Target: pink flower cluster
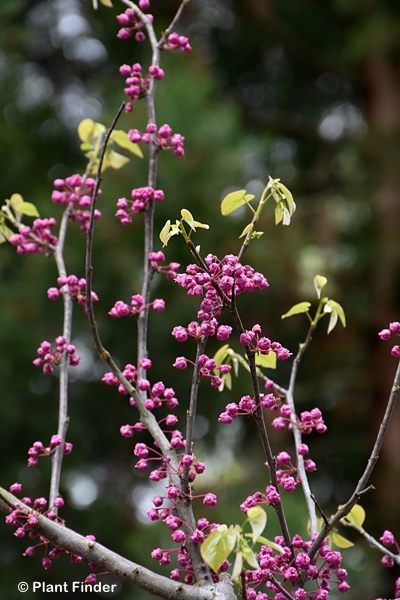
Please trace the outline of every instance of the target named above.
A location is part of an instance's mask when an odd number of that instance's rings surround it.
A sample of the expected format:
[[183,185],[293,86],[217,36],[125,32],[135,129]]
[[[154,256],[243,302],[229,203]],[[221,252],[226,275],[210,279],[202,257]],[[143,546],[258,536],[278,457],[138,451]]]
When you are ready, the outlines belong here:
[[150,86],[151,80],[153,78],[160,81],[164,78],[164,72],[158,65],[151,65],[146,76],[142,77],[142,67],[140,63],[136,63],[131,66],[126,64],[121,65],[119,70],[121,75],[125,77],[126,88],[124,90],[126,96],[128,97],[129,101],[126,105],[125,110],[127,113],[132,112],[134,102],[145,97]]
[[[255,590],[264,583],[268,591],[274,594],[274,600],[286,600],[286,595],[279,590],[270,579],[272,575],[287,593],[293,595],[296,600],[328,600],[332,584],[337,586],[338,591],[342,593],[347,592],[350,586],[345,580],[347,576],[347,571],[341,567],[342,555],[337,551],[332,551],[326,543],[321,546],[315,563],[311,563],[308,553],[313,541],[305,541],[298,535],[294,535],[292,542],[292,549],[284,545],[284,540],[282,536],[275,537],[275,543],[282,547],[280,551],[267,546],[262,546],[258,555],[259,569],[246,571],[245,575],[246,587],[246,595],[249,600],[270,600],[270,595],[265,592]],[[292,584],[300,583],[302,576],[306,582],[314,582],[317,589],[312,591],[304,589],[301,584],[296,586],[293,593]]]
[[177,270],[180,266],[180,263],[172,262],[167,265],[162,266],[160,263],[164,262],[165,256],[162,251],[150,252],[148,258],[154,271],[155,271],[161,274],[165,274],[168,280],[173,281],[177,278]]
[[[62,294],[68,294],[80,305],[84,307],[86,312],[86,279],[82,278],[78,279],[78,277],[74,275],[70,275],[66,277],[60,277],[56,280],[60,288],[52,287],[47,290],[47,295],[50,300],[55,300]],[[98,295],[92,291],[91,296],[93,302],[98,300]]]
[[[397,554],[400,555],[400,548],[399,543],[396,541],[395,537],[391,531],[385,530],[380,538],[380,540],[384,546],[389,547],[395,545]],[[393,558],[388,555],[384,555],[381,560],[382,564],[386,567],[390,568],[394,566],[395,562]]]
[[[300,419],[287,404],[281,404],[280,411],[281,416],[274,419],[273,424],[274,428],[279,430],[288,427],[290,430],[294,424],[298,427],[303,434],[310,434],[314,428],[320,434],[327,432],[327,427],[324,422],[320,409],[315,408],[310,411],[303,411],[300,415]],[[292,418],[292,413],[294,416],[294,423]],[[276,408],[272,408],[272,410],[276,410]]]
[[[268,286],[268,282],[262,274],[254,271],[254,269],[248,265],[243,265],[238,261],[237,257],[231,254],[225,256],[222,260],[218,259],[215,255],[210,254],[204,259],[208,269],[205,270],[195,264],[191,264],[187,266],[185,274],[179,274],[177,278],[177,282],[179,286],[187,290],[188,294],[195,296],[202,296],[209,291],[213,290],[215,285],[230,299],[232,296],[232,290],[236,296],[245,292],[252,292],[256,290],[263,290]],[[213,305],[218,302],[213,293],[206,303],[200,307],[206,314],[213,310],[219,310]]]
[[171,332],[174,338],[179,342],[183,342],[187,341],[188,337],[192,337],[197,340],[199,340],[204,336],[209,337],[216,334],[217,340],[224,341],[228,339],[232,331],[232,327],[225,325],[218,326],[217,318],[212,318],[209,320],[205,320],[200,324],[196,321],[192,321],[187,328],[180,326],[175,326]]
[[278,360],[287,360],[291,355],[290,351],[282,346],[279,342],[271,342],[267,337],[259,337],[261,333],[261,326],[257,324],[252,327],[252,330],[247,330],[240,335],[240,343],[246,346],[250,346],[251,350],[262,355],[267,355],[272,351],[276,353]]
[[[391,322],[388,329],[384,329],[378,333],[382,340],[388,340],[393,335],[400,336],[400,322]],[[391,350],[391,354],[396,358],[400,358],[400,345],[394,345]]]
[[[72,203],[73,208],[69,217],[70,221],[77,221],[81,223],[80,230],[86,232],[88,228],[90,216],[90,208],[96,181],[92,178],[85,178],[78,174],[75,174],[64,179],[58,179],[54,180],[53,184],[55,188],[52,193],[51,197],[54,203],[65,205]],[[94,213],[94,218],[99,219],[102,213],[96,209]],[[101,190],[97,192],[100,194]]]
[[130,225],[132,222],[132,215],[136,214],[144,210],[148,203],[154,200],[157,201],[162,201],[164,198],[164,192],[161,190],[155,190],[149,186],[133,189],[131,193],[133,200],[129,200],[124,197],[118,199],[116,217],[120,220],[123,225]]
[[147,305],[144,304],[144,299],[140,294],[136,294],[131,297],[131,307],[122,301],[117,301],[114,306],[109,312],[108,314],[116,318],[124,317],[130,315],[138,315],[142,311],[151,306],[155,312],[162,312],[165,308],[165,303],[163,299],[156,299]]
[[[123,40],[128,39],[135,33],[135,40],[140,43],[145,40],[145,35],[143,31],[144,24],[137,13],[133,9],[129,8],[123,13],[117,15],[117,22],[122,26],[117,35],[118,38]],[[139,8],[143,11],[150,9],[150,0],[139,0]],[[154,18],[151,14],[146,14],[146,18],[151,22],[153,22]]]
[[159,150],[172,150],[175,156],[180,156],[184,155],[184,137],[180,134],[177,133],[173,134],[173,130],[167,123],[158,128],[155,123],[149,123],[146,127],[146,133],[142,133],[136,129],[128,130],[128,137],[132,143],[137,143],[141,142],[148,143],[153,142]]
[[184,52],[188,52],[192,49],[189,42],[188,37],[182,36],[175,32],[174,32],[169,35],[165,44],[164,43],[164,48],[168,50],[174,50],[179,49]]
[[[38,458],[51,456],[55,452],[56,448],[62,444],[62,439],[59,435],[55,434],[51,438],[49,446],[45,447],[41,441],[36,441],[29,450],[28,453],[29,457],[28,462],[28,466],[32,467],[38,465]],[[69,442],[64,442],[63,454],[66,455],[70,454],[72,451],[73,445]]]
[[[231,370],[230,366],[225,364],[217,365],[214,359],[210,358],[205,354],[203,354],[198,357],[198,362],[200,366],[199,374],[202,379],[210,378],[211,387],[219,388],[222,383],[222,379],[211,372],[219,371],[221,375],[225,375]],[[177,358],[173,366],[179,370],[183,370],[187,368],[188,363],[195,364],[189,360],[182,356]]]
[[47,256],[53,252],[58,241],[56,236],[52,235],[50,228],[56,226],[56,222],[55,218],[43,219],[38,218],[33,221],[32,227],[24,225],[20,227],[19,232],[10,236],[10,243],[17,247],[18,254],[23,255],[33,253],[38,254],[42,252]]
[[62,359],[63,354],[66,353],[69,358],[69,366],[77,366],[80,361],[80,357],[76,353],[76,347],[72,344],[68,344],[64,336],[58,336],[55,341],[57,349],[53,350],[50,342],[46,341],[42,342],[37,352],[40,358],[34,359],[33,364],[38,367],[42,367],[43,373],[50,374],[53,372],[53,365],[59,365]]
[[[107,385],[118,386],[118,392],[123,395],[128,395],[128,392],[124,386],[112,372],[108,372],[103,376],[102,381]],[[128,363],[122,372],[122,374],[126,380],[130,383],[134,384],[136,381],[138,372],[136,367],[132,364]],[[141,362],[141,366],[146,369],[145,365],[150,365],[146,367],[151,368],[151,362],[149,359],[143,359]],[[134,399],[130,398],[131,405],[135,405]]]
[[226,424],[232,423],[233,419],[239,416],[248,416],[254,413],[260,404],[264,408],[270,408],[276,405],[276,400],[274,394],[260,394],[260,401],[259,405],[255,400],[248,395],[242,397],[238,404],[232,402],[225,406],[225,412],[221,413],[219,417],[219,421]]

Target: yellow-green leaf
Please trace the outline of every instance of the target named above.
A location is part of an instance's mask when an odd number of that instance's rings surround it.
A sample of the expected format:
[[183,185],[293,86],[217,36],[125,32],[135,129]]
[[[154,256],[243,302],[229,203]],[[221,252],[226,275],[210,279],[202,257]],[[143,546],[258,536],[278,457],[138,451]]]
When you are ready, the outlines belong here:
[[186,209],[182,209],[181,212],[182,219],[195,231],[194,219],[192,214]]
[[281,316],[282,319],[298,314],[304,313],[308,312],[309,308],[310,308],[311,304],[310,302],[300,302],[291,307],[288,312]]
[[253,223],[249,223],[243,230],[240,236],[239,235],[239,239],[245,236],[248,232],[252,230],[254,226]]
[[334,531],[331,533],[330,538],[333,544],[338,547],[343,549],[351,547],[354,545],[351,541],[344,537]]
[[103,170],[109,166],[114,169],[119,170],[129,162],[129,158],[121,154],[116,152],[112,150],[108,153],[107,158],[107,164],[104,160],[103,166]]
[[264,530],[267,522],[267,513],[260,505],[256,505],[256,506],[249,508],[247,512],[247,516],[253,533],[253,544],[255,544],[258,538]]
[[246,561],[253,569],[257,569],[259,568],[259,564],[256,556],[254,552],[249,548],[242,548],[242,552],[244,557]]
[[10,237],[15,233],[8,226],[3,223],[0,223],[0,243],[5,243],[3,242],[9,241]]
[[131,142],[126,132],[122,130],[115,130],[110,134],[110,139],[117,144],[122,148],[127,150],[138,157],[143,158],[143,153],[139,146],[135,143]]
[[208,224],[204,224],[199,222],[195,220],[194,222],[194,226],[197,228],[209,229],[209,225]]
[[285,198],[287,203],[290,216],[292,216],[296,209],[296,206],[291,193],[289,189],[283,184],[280,181],[276,183],[276,186],[281,192]]
[[222,364],[228,354],[229,346],[229,344],[225,344],[216,352],[213,358],[218,368],[221,364]]
[[265,368],[276,369],[277,357],[275,352],[274,351],[270,351],[267,355],[257,354],[255,357],[255,362],[257,366]]
[[280,203],[276,205],[275,212],[275,224],[277,225],[283,220],[284,214],[284,210],[285,210],[282,204]]
[[[259,536],[256,541],[258,543],[269,546],[278,552],[282,554],[284,554],[285,551],[282,546],[274,542],[273,542],[262,536]],[[244,534],[248,537],[250,537],[253,535],[251,534]]]
[[327,304],[332,308],[332,310],[336,312],[344,328],[345,326],[346,328],[346,321],[344,311],[341,305],[335,301],[333,300],[329,300]]
[[112,0],[100,0],[101,4],[106,7],[111,8],[113,7],[113,5],[111,1]]
[[322,297],[321,296],[321,293],[328,281],[326,277],[318,275],[314,277],[314,284],[317,294],[318,298]]
[[235,579],[241,575],[243,568],[243,557],[242,552],[238,551],[236,554],[236,556],[233,568],[232,575],[232,579]]
[[238,190],[229,194],[222,200],[221,205],[221,211],[222,215],[226,216],[233,212],[241,206],[247,203],[254,198],[254,195],[246,194],[246,190]]
[[16,209],[19,210],[19,206],[24,203],[24,200],[22,196],[18,193],[13,193],[9,201],[11,206]]
[[[351,509],[350,513],[341,521],[346,521],[350,523],[350,524],[354,524],[357,527],[362,527],[363,524],[366,516],[366,514],[364,509],[361,505],[357,504]],[[340,505],[339,508],[341,508]]]
[[38,211],[36,207],[33,203],[27,202],[22,202],[22,203],[18,205],[18,211],[23,214],[27,216],[34,217],[38,217],[40,216]]
[[169,220],[167,220],[159,235],[159,237],[164,246],[166,245],[170,236],[168,235],[170,231],[171,225],[171,221]]
[[225,525],[221,525],[209,535],[201,545],[200,552],[203,559],[215,573],[217,573],[222,563],[231,553],[235,545],[239,528],[239,526],[230,526],[229,528]]
[[94,131],[95,127],[95,122],[91,119],[83,119],[78,126],[78,135],[82,142],[89,142],[90,138],[92,135]]

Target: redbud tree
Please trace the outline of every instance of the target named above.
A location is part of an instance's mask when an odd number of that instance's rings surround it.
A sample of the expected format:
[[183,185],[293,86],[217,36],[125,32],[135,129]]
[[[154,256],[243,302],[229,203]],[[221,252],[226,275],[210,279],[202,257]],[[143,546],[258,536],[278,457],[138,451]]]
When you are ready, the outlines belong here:
[[[126,46],[127,61],[119,68],[124,99],[109,127],[85,118],[77,131],[86,163],[81,173],[54,180],[48,217],[42,218],[33,204],[15,192],[3,204],[0,216],[0,240],[12,244],[25,261],[34,253],[55,261],[58,278],[47,291],[48,302],[63,302],[64,315],[54,339],[39,341],[34,364],[47,377],[59,376],[59,412],[49,420],[48,441],[32,441],[27,450],[29,467],[36,468],[48,460],[52,465],[47,497],[27,498],[19,482],[4,482],[0,492],[0,507],[15,536],[27,542],[23,552],[47,571],[56,559],[76,562],[89,592],[108,573],[159,598],[278,600],[324,600],[349,591],[344,550],[353,544],[338,531],[339,525],[356,530],[380,555],[384,567],[400,566],[400,549],[394,533],[384,529],[377,540],[364,529],[363,495],[372,492],[371,479],[400,387],[400,366],[396,372],[379,429],[368,460],[346,502],[329,516],[313,492],[313,475],[319,459],[313,452],[313,438],[328,430],[319,406],[303,412],[296,407],[296,385],[299,366],[321,321],[327,321],[327,333],[347,324],[343,307],[331,297],[326,276],[314,274],[315,297],[286,308],[282,318],[302,318],[308,320],[308,332],[297,348],[286,348],[259,325],[258,303],[250,314],[241,314],[241,294],[268,293],[269,280],[245,261],[248,245],[260,243],[259,216],[267,211],[277,226],[289,226],[297,208],[290,190],[279,179],[269,178],[259,199],[244,189],[231,192],[221,201],[221,214],[227,216],[243,206],[249,217],[238,240],[236,252],[217,257],[207,246],[207,230],[213,225],[196,221],[196,209],[187,198],[178,215],[173,213],[159,232],[154,228],[154,215],[160,202],[168,203],[168,199],[157,183],[158,164],[166,152],[174,154],[178,170],[180,157],[185,154],[185,134],[157,121],[157,97],[163,93],[164,72],[161,61],[165,52],[180,53],[182,61],[191,48],[189,39],[180,33],[180,20],[189,0],[183,1],[168,28],[159,33],[148,0],[121,0],[123,12],[117,15],[116,34]],[[120,425],[120,433],[135,457],[137,470],[147,474],[151,482],[163,484],[162,493],[156,492],[147,510],[148,520],[162,522],[171,542],[152,549],[151,556],[166,572],[160,575],[102,545],[101,540],[69,528],[62,517],[64,501],[60,493],[61,472],[74,447],[68,438],[69,422],[68,404],[71,374],[81,359],[73,342],[73,310],[84,311],[95,350],[107,367],[103,377],[104,393],[120,393],[131,406],[131,421]],[[101,279],[101,268],[92,252],[96,220],[101,218],[102,182],[109,169],[120,169],[129,161],[120,150],[131,153],[134,160],[148,156],[148,178],[115,201],[115,215],[122,228],[129,228],[135,220],[142,219],[144,230],[142,290],[135,290],[109,307],[109,318],[126,320],[126,327],[137,332],[137,351],[129,364],[119,364],[114,348],[105,348],[97,322],[95,281]],[[216,523],[204,516],[203,507],[212,507],[219,501],[213,489],[197,493],[207,465],[197,457],[194,431],[198,404],[206,401],[210,386],[220,391],[229,390],[230,402],[220,408],[219,423],[228,429],[236,419],[251,419],[259,436],[259,467],[265,475],[263,489],[250,489],[237,509],[236,523]],[[152,284],[155,276],[164,278],[174,287],[177,304],[184,294],[193,297],[193,320],[174,324],[171,334],[176,342],[177,355],[171,358],[178,379],[181,371],[190,369],[191,381],[184,398],[177,398],[171,381],[158,381],[157,365],[149,351],[149,322],[154,312],[169,311],[163,298],[155,297]],[[65,242],[72,228],[78,227],[86,238],[85,273],[69,273]],[[284,502],[296,488],[301,489],[307,536],[294,529],[288,518]],[[166,246],[172,255],[175,244],[187,246],[187,265],[165,260]],[[400,336],[400,322],[392,322],[378,334],[383,342]],[[270,442],[281,431],[291,434],[291,453]],[[146,103],[148,123],[141,130],[135,120],[136,103]],[[271,376],[280,361],[290,362],[289,379],[280,381]],[[141,43],[148,45],[146,62],[134,62],[135,46]],[[130,116],[132,125],[128,132],[117,128],[123,110]],[[239,398],[235,390],[237,376],[246,379],[248,392]],[[268,533],[267,515],[277,523],[280,533],[272,538]],[[400,346],[394,343],[387,353],[399,360]],[[185,423],[178,420],[176,410],[179,404],[185,408]],[[218,342],[217,352],[207,352],[209,337]],[[396,598],[400,598],[400,579],[393,583]],[[105,7],[111,7],[111,0],[100,0]]]

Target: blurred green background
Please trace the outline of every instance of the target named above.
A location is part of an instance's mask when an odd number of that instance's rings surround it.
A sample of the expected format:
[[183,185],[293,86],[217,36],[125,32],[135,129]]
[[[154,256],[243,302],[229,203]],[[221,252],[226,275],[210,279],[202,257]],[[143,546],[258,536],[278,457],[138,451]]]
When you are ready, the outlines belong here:
[[[184,207],[212,228],[195,236],[204,254],[238,252],[238,236],[247,222],[244,212],[222,219],[218,208],[222,196],[239,187],[259,195],[269,175],[281,178],[294,194],[298,209],[289,228],[274,226],[273,207],[267,205],[260,227],[266,234],[249,248],[245,259],[268,278],[270,289],[237,299],[246,327],[260,321],[266,334],[294,351],[306,334],[307,320],[301,316],[282,322],[279,317],[297,301],[315,299],[312,280],[317,273],[329,278],[327,294],[343,305],[349,322],[345,330],[339,325],[328,338],[323,322],[301,366],[296,396],[300,411],[319,405],[329,428],[327,434],[306,439],[319,470],[310,477],[313,490],[327,515],[347,499],[364,467],[379,424],[396,366],[388,343],[381,342],[376,333],[400,314],[400,3],[396,0],[194,0],[180,23],[179,32],[190,37],[193,53],[164,53],[161,64],[168,76],[158,85],[157,120],[185,136],[186,156],[178,159],[167,153],[160,155],[158,187],[165,190],[166,200],[157,206],[156,233]],[[85,117],[108,125],[124,97],[119,64],[149,61],[148,45],[118,40],[115,16],[123,8],[92,10],[89,0],[2,0],[0,7],[0,187],[2,200],[16,191],[38,206],[42,217],[62,214],[50,199],[53,179],[85,171],[75,127]],[[75,308],[73,340],[83,358],[71,385],[69,438],[75,451],[66,459],[62,486],[67,524],[83,534],[94,534],[101,543],[147,566],[157,568],[149,554],[154,546],[170,547],[169,533],[161,524],[149,524],[143,516],[158,488],[150,486],[146,474],[134,470],[133,441],[120,438],[119,427],[136,419],[125,397],[100,382],[104,367],[94,355],[84,312]],[[20,257],[10,245],[0,247],[0,434],[1,446],[0,483],[5,487],[20,480],[27,496],[47,496],[49,465],[43,458],[36,469],[26,468],[27,450],[36,439],[47,443],[57,426],[57,378],[44,376],[32,364],[39,343],[61,333],[62,303],[47,301],[46,290],[57,280],[54,262],[41,256]],[[135,321],[113,320],[106,314],[117,299],[127,300],[140,290],[142,251],[141,215],[126,229],[114,218],[116,199],[147,183],[147,152],[143,161],[134,158],[121,172],[105,172],[94,252],[94,288],[100,298],[95,310],[103,342],[121,365],[135,361]],[[253,422],[244,420],[220,427],[217,419],[224,406],[250,390],[248,380],[241,378],[230,392],[217,393],[205,381],[201,387],[195,452],[208,463],[208,475],[199,480],[198,492],[216,491],[219,503],[205,515],[216,522],[241,522],[240,501],[266,484],[266,474]],[[173,326],[195,319],[198,303],[165,279],[156,278],[153,297],[165,297],[167,312],[153,315],[150,328],[151,377],[175,388],[183,421],[191,373],[173,370],[174,357],[195,352],[191,344],[179,345],[170,334]],[[384,528],[400,532],[400,413],[397,409],[372,481],[377,490],[364,497],[368,531],[379,538]],[[32,558],[21,557],[29,541],[16,539],[7,525],[0,525],[0,596],[12,600],[19,598],[18,581],[56,583],[85,579],[87,567],[70,565],[68,557],[60,557],[47,572],[41,568],[41,550]],[[346,597],[350,600],[392,596],[397,571],[380,568],[380,556],[360,542],[344,553],[351,588]],[[67,235],[67,272],[84,275],[84,236],[73,223]],[[284,496],[291,532],[306,533],[306,518],[299,491]],[[152,1],[157,33],[167,27],[180,3]],[[119,127],[145,129],[145,107],[138,104],[131,115],[122,116]],[[174,237],[166,250],[167,261],[189,262],[183,241]],[[116,598],[146,600],[148,594],[120,584]],[[275,451],[291,449],[289,436],[271,431]],[[290,365],[282,364],[272,378],[286,386]],[[266,534],[271,538],[278,530],[272,513]],[[27,592],[23,598],[47,598],[47,593]],[[210,355],[218,348],[213,339],[206,350]],[[196,516],[204,516],[200,502]]]

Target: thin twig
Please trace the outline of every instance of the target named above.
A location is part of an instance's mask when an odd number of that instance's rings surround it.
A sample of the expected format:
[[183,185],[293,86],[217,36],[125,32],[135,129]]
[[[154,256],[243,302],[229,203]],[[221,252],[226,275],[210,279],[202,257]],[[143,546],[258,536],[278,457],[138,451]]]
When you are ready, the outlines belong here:
[[394,379],[386,408],[376,439],[375,443],[364,471],[354,491],[347,502],[343,505],[340,508],[330,520],[328,525],[324,526],[313,543],[308,553],[311,560],[314,560],[320,546],[325,538],[334,527],[348,514],[358,501],[360,497],[367,489],[367,483],[378,460],[385,434],[388,428],[390,420],[400,389],[400,363],[399,361]]
[[[65,352],[59,366],[59,398],[58,421],[57,435],[61,438],[62,442],[56,449],[52,457],[49,498],[49,506],[53,512],[57,514],[57,508],[53,506],[55,499],[59,496],[61,472],[63,459],[64,446],[69,422],[68,411],[68,377],[69,359]],[[63,254],[69,218],[71,211],[72,203],[67,206],[62,217],[59,231],[58,242],[55,248],[54,255],[57,267],[59,277],[66,277],[67,275],[64,258]],[[67,293],[63,293],[63,300],[64,313],[63,324],[63,335],[69,344],[71,341],[73,304],[72,297]]]
[[316,513],[315,508],[307,475],[304,465],[304,459],[302,455],[298,453],[298,449],[302,442],[302,435],[300,430],[297,425],[295,413],[294,391],[299,365],[304,353],[310,344],[316,325],[312,324],[309,328],[305,341],[300,346],[297,354],[293,362],[288,389],[286,393],[286,401],[292,412],[290,417],[293,425],[292,430],[295,446],[297,458],[297,470],[302,487],[305,500],[310,521],[310,532],[311,536],[318,532]]
[[268,578],[279,591],[289,600],[295,600],[295,599],[289,592],[286,588],[284,588],[272,574],[268,574]]
[[386,547],[381,544],[372,536],[366,532],[363,528],[356,525],[352,523],[348,523],[344,520],[342,524],[355,530],[367,540],[371,547],[378,549],[382,553],[390,557],[396,564],[400,565],[400,554],[395,554],[390,551]]
[[[207,340],[207,337],[202,337],[197,344],[195,363],[193,372],[189,408],[187,412],[186,425],[186,433],[185,454],[191,454],[192,452],[193,438],[197,404],[197,399],[200,380],[200,369],[199,358],[204,352]],[[189,494],[189,483],[188,479],[189,475],[189,466],[185,465],[183,470],[182,479],[182,488],[185,494]]]

